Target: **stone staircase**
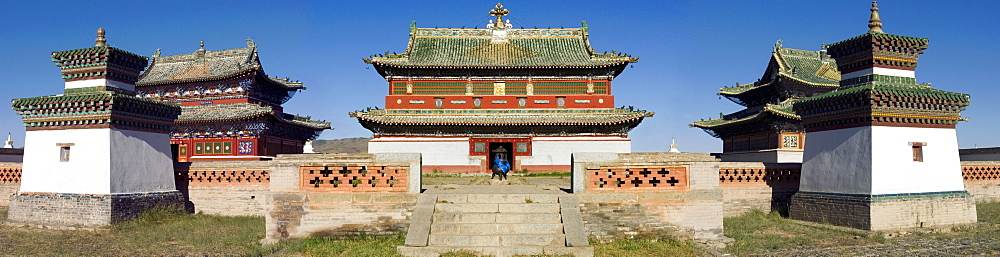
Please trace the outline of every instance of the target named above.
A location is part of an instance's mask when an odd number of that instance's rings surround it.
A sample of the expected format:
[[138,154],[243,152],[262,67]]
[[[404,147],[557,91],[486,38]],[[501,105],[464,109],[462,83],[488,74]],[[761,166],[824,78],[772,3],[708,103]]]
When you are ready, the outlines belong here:
[[525,186],[528,190],[505,190],[512,193],[490,193],[491,186],[482,186],[482,190],[476,190],[467,186],[460,191],[473,191],[472,193],[446,192],[449,190],[429,190],[420,196],[417,206],[413,214],[405,245],[397,248],[403,256],[437,256],[442,253],[462,250],[475,252],[480,255],[504,256],[542,254],[584,256],[593,256],[593,248],[588,246],[587,237],[584,231],[577,198],[558,190],[547,192],[532,192],[539,191],[537,187]]

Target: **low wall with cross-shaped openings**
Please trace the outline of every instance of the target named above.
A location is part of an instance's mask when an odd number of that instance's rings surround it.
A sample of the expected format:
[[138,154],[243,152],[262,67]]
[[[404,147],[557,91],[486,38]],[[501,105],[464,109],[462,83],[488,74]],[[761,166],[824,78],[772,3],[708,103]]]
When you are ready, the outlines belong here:
[[0,162],[0,206],[9,206],[11,196],[17,192],[20,184],[21,174],[21,163],[4,162]]
[[271,162],[271,177],[265,213],[266,221],[266,243],[288,238],[300,238],[314,235],[335,236],[354,234],[396,234],[405,232],[420,189],[421,155],[401,153],[381,154],[300,154],[280,155]]
[[399,166],[357,165],[353,166],[341,165],[318,165],[301,167],[301,187],[302,191],[319,192],[333,191],[354,192],[407,192],[409,167]]
[[722,222],[722,193],[717,175],[719,170],[719,161],[709,154],[689,153],[573,153],[572,191],[579,196],[586,231],[594,238],[601,240],[611,239],[622,231],[629,231],[641,236],[658,236],[669,234],[710,241],[723,239]]

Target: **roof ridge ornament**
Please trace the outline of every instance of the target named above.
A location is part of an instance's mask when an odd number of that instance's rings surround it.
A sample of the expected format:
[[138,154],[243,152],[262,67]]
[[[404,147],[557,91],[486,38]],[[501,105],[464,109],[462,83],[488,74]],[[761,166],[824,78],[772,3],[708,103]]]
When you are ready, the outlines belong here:
[[255,43],[253,39],[249,37],[246,40],[247,47],[254,47],[255,45]]
[[199,42],[201,43],[199,44],[200,48],[199,50],[206,50],[204,49],[204,45],[205,45],[203,40]]
[[507,15],[509,14],[509,10],[505,9],[503,9],[503,5],[501,3],[497,3],[494,9],[490,10],[489,13],[492,16],[496,16],[496,21],[497,22],[493,23],[493,27],[505,27],[506,25],[503,21],[503,16]]
[[872,8],[869,10],[872,12],[870,18],[868,26],[870,28],[869,32],[873,32],[884,33],[882,29],[881,30],[882,25],[882,21],[881,21],[879,13],[878,14],[879,9],[877,6],[877,1],[872,1]]
[[104,27],[100,27],[97,31],[96,45],[94,46],[107,46],[106,41],[107,41],[105,37],[105,29],[102,28]]

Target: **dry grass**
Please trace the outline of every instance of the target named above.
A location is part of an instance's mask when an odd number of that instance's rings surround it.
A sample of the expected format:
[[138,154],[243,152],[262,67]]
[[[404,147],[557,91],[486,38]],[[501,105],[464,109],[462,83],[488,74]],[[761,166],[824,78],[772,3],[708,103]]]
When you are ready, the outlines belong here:
[[227,217],[211,215],[188,214],[159,210],[145,213],[139,218],[132,221],[116,224],[105,229],[93,231],[75,230],[53,230],[22,226],[3,226],[0,230],[0,254],[18,256],[158,256],[227,255],[241,255],[246,256],[265,255],[273,249],[262,247],[256,242],[264,237],[264,218],[257,216]]
[[814,226],[809,226],[793,222],[776,212],[766,213],[760,210],[756,210],[741,216],[724,218],[725,235],[737,240],[734,244],[726,248],[726,252],[735,254],[739,256],[761,254],[769,251],[793,249],[807,246],[816,247],[851,246],[882,244],[887,241],[881,235],[862,232]]

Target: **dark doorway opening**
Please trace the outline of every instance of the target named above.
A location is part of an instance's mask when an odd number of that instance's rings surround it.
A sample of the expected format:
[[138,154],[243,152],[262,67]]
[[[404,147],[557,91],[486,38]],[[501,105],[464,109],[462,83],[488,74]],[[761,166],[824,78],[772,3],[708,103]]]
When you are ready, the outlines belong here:
[[513,165],[514,165],[512,153],[513,143],[509,142],[491,142],[488,147],[489,149],[489,156],[488,161],[489,163],[488,170],[496,165],[495,161],[498,156],[500,160],[501,159],[506,160],[509,165],[511,165],[511,169],[514,169]]
[[178,162],[179,158],[179,145],[177,144],[171,144],[171,150],[172,158],[174,162]]

